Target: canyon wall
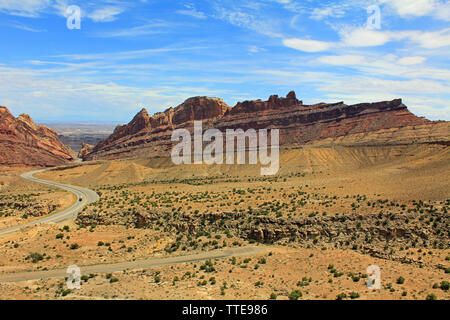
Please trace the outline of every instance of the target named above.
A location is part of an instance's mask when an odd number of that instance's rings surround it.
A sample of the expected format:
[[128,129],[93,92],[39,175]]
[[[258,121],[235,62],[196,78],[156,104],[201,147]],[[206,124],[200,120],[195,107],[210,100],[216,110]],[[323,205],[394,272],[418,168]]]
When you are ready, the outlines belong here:
[[[179,106],[151,116],[145,109],[139,112],[129,124],[117,127],[112,135],[98,144],[88,153],[84,154],[83,159],[88,160],[168,156],[175,142],[171,142],[171,135],[174,129],[184,128],[193,133],[193,122],[200,119],[203,123],[203,129],[216,128],[223,132],[227,129],[280,129],[280,145],[300,146],[319,142],[339,145],[341,137],[354,136],[360,144],[367,140],[367,144],[388,143],[395,143],[397,130],[401,133],[402,143],[431,142],[443,139],[445,144],[449,140],[448,129],[448,122],[433,122],[416,116],[410,112],[400,99],[389,101],[348,105],[342,102],[329,104],[323,103],[308,105],[297,99],[295,92],[290,92],[286,98],[273,95],[266,101],[259,100],[239,102],[233,109],[219,98],[198,97],[190,98]],[[423,128],[408,139],[409,132],[414,132],[416,126]],[[383,139],[379,141],[370,135],[378,132]],[[429,137],[429,131],[437,132],[437,136]],[[432,130],[437,125],[442,127],[438,130]],[[386,130],[394,132],[386,134]]]

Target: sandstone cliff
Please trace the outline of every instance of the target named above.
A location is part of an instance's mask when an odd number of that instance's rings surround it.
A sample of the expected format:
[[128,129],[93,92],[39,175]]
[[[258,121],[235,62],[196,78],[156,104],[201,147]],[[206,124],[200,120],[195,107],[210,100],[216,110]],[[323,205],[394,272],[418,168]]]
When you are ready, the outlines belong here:
[[[223,131],[227,129],[280,129],[280,144],[298,146],[314,143],[319,141],[323,144],[340,144],[343,137],[352,136],[357,138],[360,144],[396,143],[396,132],[400,130],[401,143],[432,142],[449,141],[448,122],[441,122],[439,130],[434,129],[437,123],[413,115],[403,103],[401,99],[374,103],[364,103],[353,105],[347,105],[342,102],[329,104],[323,103],[308,105],[297,99],[296,94],[292,91],[284,98],[273,95],[266,101],[260,100],[239,102],[233,109],[217,98],[197,97],[189,99],[179,106],[151,116],[143,109],[128,125],[118,126],[113,134],[107,139],[102,141],[89,153],[82,158],[86,160],[167,156],[172,148],[171,135],[174,129],[185,128],[192,132],[193,120],[202,120],[204,130],[215,127]],[[381,140],[370,137],[371,133],[377,133]],[[429,132],[434,132],[438,135],[430,137]],[[414,132],[411,139],[408,138],[410,132]],[[419,131],[415,131],[416,126],[422,127]],[[345,142],[351,142],[348,138]]]
[[63,164],[73,160],[74,156],[73,151],[61,143],[56,132],[44,126],[36,125],[29,115],[23,114],[16,118],[11,114],[7,108],[0,106],[0,165],[13,166],[55,166]]

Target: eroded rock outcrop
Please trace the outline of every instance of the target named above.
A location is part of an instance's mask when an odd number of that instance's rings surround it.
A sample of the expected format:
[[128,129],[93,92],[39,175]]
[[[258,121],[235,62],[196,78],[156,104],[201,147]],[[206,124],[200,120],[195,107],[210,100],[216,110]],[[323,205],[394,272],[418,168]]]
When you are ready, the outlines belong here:
[[84,160],[103,159],[113,159],[129,157],[135,157],[160,156],[169,151],[172,145],[171,139],[171,135],[174,130],[178,128],[193,128],[193,121],[200,120],[204,122],[206,127],[212,127],[214,122],[223,117],[224,114],[231,109],[223,100],[217,98],[199,97],[195,97],[187,100],[182,104],[175,108],[170,108],[163,112],[150,116],[145,109],[141,110],[133,119],[129,124],[117,127],[112,135],[95,146],[92,152],[83,157]]
[[93,150],[94,146],[86,143],[82,143],[82,147],[79,152],[78,154],[78,158],[82,159]]
[[163,226],[165,230],[175,233],[179,232],[194,237],[200,234],[210,234],[218,230],[222,230],[226,233],[242,239],[265,243],[274,243],[285,244],[291,242],[296,242],[305,247],[315,247],[332,246],[336,248],[359,250],[384,259],[393,259],[392,255],[386,250],[386,246],[397,249],[410,246],[426,247],[427,243],[442,249],[448,248],[448,233],[445,227],[449,222],[449,217],[438,212],[430,212],[426,214],[437,222],[433,225],[422,219],[420,212],[408,212],[393,214],[376,213],[363,215],[355,213],[348,214],[344,216],[307,216],[285,217],[262,216],[245,212],[225,212],[207,213],[198,215],[186,213],[171,212],[168,208],[147,208],[139,207],[132,211],[118,210],[108,211],[88,209],[82,212],[77,218],[77,223],[83,225],[121,225],[133,228],[151,228]]
[[[293,91],[284,98],[273,95],[266,101],[259,100],[239,102],[233,109],[217,98],[195,97],[187,100],[179,106],[151,116],[144,109],[127,125],[117,127],[114,133],[107,139],[102,141],[89,153],[84,156],[83,160],[111,159],[141,157],[151,157],[168,156],[173,144],[170,137],[174,129],[185,128],[192,132],[194,120],[203,120],[203,131],[212,128],[219,128],[223,133],[227,129],[280,129],[280,145],[303,145],[319,141],[327,141],[332,144],[339,143],[339,137],[363,135],[361,144],[369,134],[382,130],[396,130],[412,127],[402,131],[402,144],[408,135],[408,130],[414,130],[414,126],[435,126],[434,122],[416,116],[410,112],[400,99],[375,103],[364,103],[353,105],[347,105],[343,102],[329,104],[323,103],[312,105],[305,105],[298,99]],[[408,142],[413,144],[415,140],[431,142],[422,136],[431,130],[421,128],[421,132]],[[391,137],[387,143],[395,143],[395,131]],[[444,140],[449,140],[448,133]],[[443,128],[433,131],[441,132]],[[444,126],[448,126],[448,122],[444,122]],[[369,139],[370,143],[374,143],[373,139]],[[379,136],[387,137],[385,133]]]
[[48,127],[35,124],[29,115],[23,114],[16,118],[12,115],[8,109],[0,106],[0,165],[13,166],[44,166],[44,167],[61,165],[71,161],[75,158],[72,150],[61,143],[56,132]]

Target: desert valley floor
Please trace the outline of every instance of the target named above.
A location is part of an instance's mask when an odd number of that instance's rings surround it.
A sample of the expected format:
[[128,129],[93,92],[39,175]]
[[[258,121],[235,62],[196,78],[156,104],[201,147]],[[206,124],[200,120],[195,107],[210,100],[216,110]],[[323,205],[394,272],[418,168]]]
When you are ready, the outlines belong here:
[[[448,288],[450,279],[449,223],[450,155],[449,146],[438,144],[336,147],[309,146],[301,148],[283,148],[280,157],[280,171],[274,177],[262,177],[258,166],[236,165],[194,165],[174,166],[168,158],[103,161],[94,161],[54,168],[40,174],[38,178],[87,187],[99,193],[100,200],[84,209],[75,221],[29,227],[0,237],[0,299],[309,299],[450,299]],[[22,180],[18,175],[35,168],[25,167],[18,168],[4,167],[0,170],[0,229],[32,221],[41,216],[62,210],[79,200],[69,193]],[[116,272],[83,274],[81,290],[68,290],[64,278],[56,278],[16,282],[1,282],[9,275],[20,272],[62,269],[72,265],[85,266],[160,257],[171,257],[231,248],[255,247],[261,248],[253,254]],[[367,268],[370,264],[381,268],[381,290],[370,290],[367,286]]]

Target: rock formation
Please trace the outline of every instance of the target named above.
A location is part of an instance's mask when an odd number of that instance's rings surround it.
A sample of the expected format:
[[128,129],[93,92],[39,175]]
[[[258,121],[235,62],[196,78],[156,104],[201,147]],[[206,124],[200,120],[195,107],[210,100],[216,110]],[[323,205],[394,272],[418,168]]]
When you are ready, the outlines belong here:
[[13,166],[35,166],[44,167],[61,165],[74,159],[74,155],[72,150],[61,143],[56,132],[47,127],[35,124],[29,115],[23,114],[16,118],[11,114],[7,108],[0,106],[0,165]]
[[[172,131],[179,128],[186,128],[192,132],[194,120],[203,120],[203,131],[212,128],[218,128],[223,132],[227,129],[280,129],[280,144],[299,146],[316,142],[339,143],[339,137],[352,136],[359,137],[359,142],[363,143],[368,133],[373,133],[383,130],[394,130],[393,137],[396,130],[407,127],[412,129],[402,131],[402,139],[416,126],[433,126],[437,123],[413,115],[407,108],[400,99],[375,103],[364,103],[353,105],[347,105],[342,102],[329,104],[323,103],[312,105],[304,105],[302,101],[297,99],[295,92],[290,92],[286,98],[272,96],[266,101],[261,100],[240,102],[232,109],[220,99],[215,98],[199,97],[190,98],[178,107],[169,109],[164,112],[150,116],[144,108],[128,125],[118,126],[112,135],[95,146],[93,151],[83,156],[83,160],[112,159],[138,157],[151,157],[168,156],[173,145],[171,138]],[[422,129],[420,135],[415,137],[423,142],[430,142],[426,135],[431,129]],[[391,136],[385,132],[380,136],[392,138],[387,143],[395,143]],[[368,143],[378,143],[370,138]],[[448,127],[448,123],[444,122],[443,126]],[[447,131],[440,129],[433,132]],[[441,136],[433,138],[440,140]],[[448,134],[445,140],[449,140]]]
[[94,146],[83,142],[82,144],[82,148],[80,150],[78,154],[78,158],[82,159],[93,150]]

